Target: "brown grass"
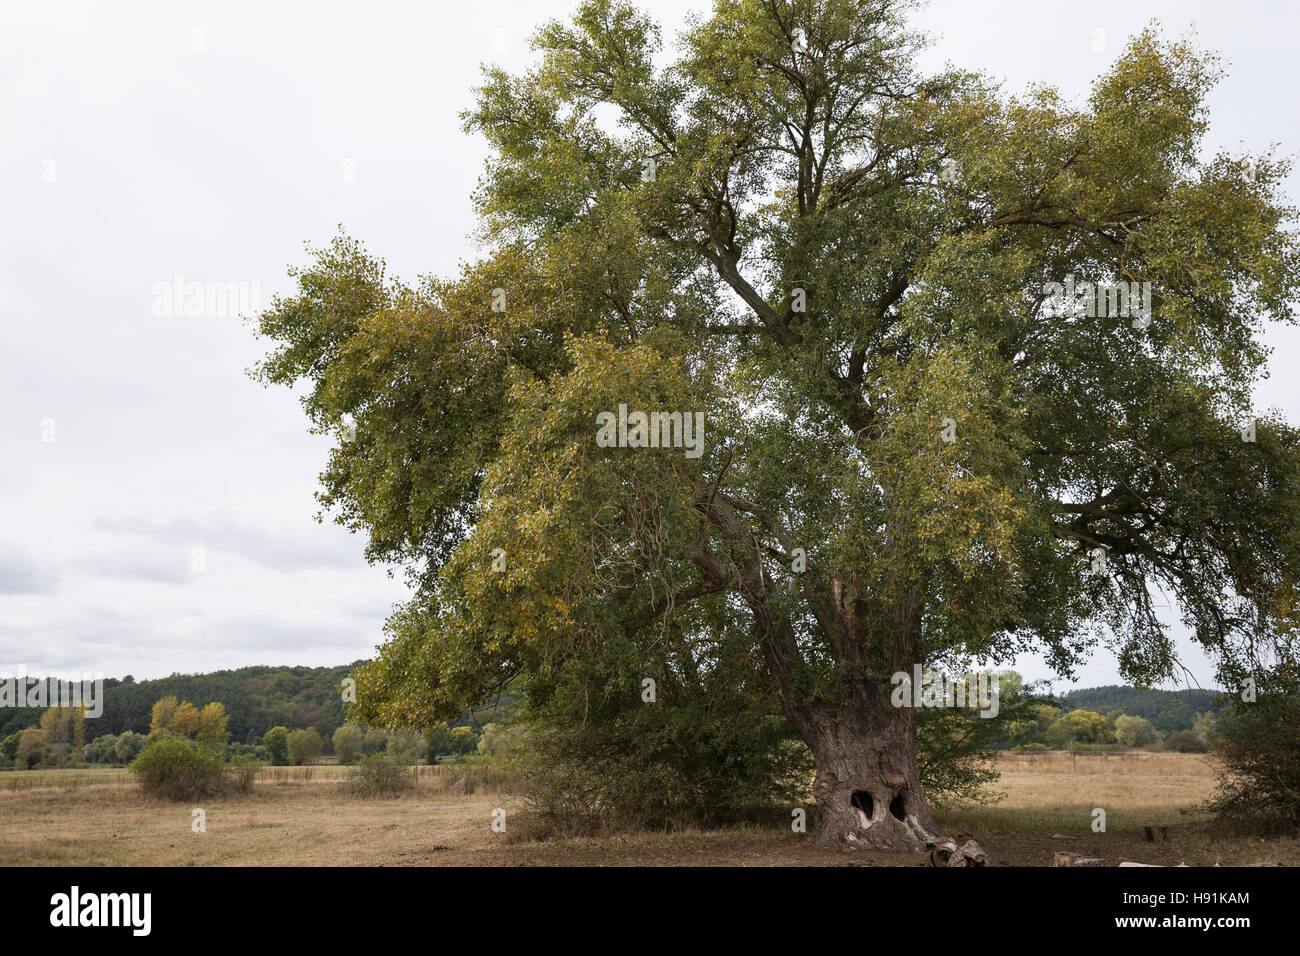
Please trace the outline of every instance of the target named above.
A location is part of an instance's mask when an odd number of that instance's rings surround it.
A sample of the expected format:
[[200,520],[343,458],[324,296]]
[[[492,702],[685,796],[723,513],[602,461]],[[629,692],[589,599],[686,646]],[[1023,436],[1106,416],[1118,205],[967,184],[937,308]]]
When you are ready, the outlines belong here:
[[[145,800],[124,770],[30,771],[0,774],[0,865],[560,865],[564,864],[855,865],[918,865],[918,856],[818,851],[806,835],[755,827],[712,831],[644,832],[538,842],[525,840],[522,799],[510,793],[514,781],[494,769],[471,764],[411,768],[415,786],[397,800],[361,801],[348,794],[347,767],[264,768],[250,794],[208,802],[205,834],[191,832],[191,806]],[[1056,849],[1151,863],[1203,865],[1277,861],[1300,866],[1300,840],[1262,840],[1222,832],[1199,815],[1180,812],[1210,794],[1215,778],[1202,756],[1174,754],[1081,755],[1005,753],[998,761],[1004,798],[992,804],[946,811],[938,814],[948,833],[973,835],[988,850],[995,864],[1046,865]],[[1145,843],[1141,828],[1151,822],[1170,826],[1168,843]],[[496,808],[507,810],[507,833],[494,833],[490,825]],[[1106,810],[1106,833],[1091,831],[1093,808]],[[457,794],[455,784],[465,775],[474,792]]]

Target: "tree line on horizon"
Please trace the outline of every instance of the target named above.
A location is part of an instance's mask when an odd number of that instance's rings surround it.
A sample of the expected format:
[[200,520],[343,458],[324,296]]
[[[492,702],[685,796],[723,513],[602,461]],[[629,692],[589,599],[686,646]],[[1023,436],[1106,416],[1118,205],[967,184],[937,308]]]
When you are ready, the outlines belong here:
[[[506,697],[478,720],[465,713],[459,720],[426,728],[372,729],[346,720],[339,687],[355,665],[325,668],[259,666],[136,682],[132,677],[105,680],[104,711],[100,718],[87,718],[79,708],[15,709],[0,725],[0,769],[76,764],[128,765],[150,741],[169,736],[187,738],[225,758],[240,757],[275,765],[309,764],[328,753],[345,765],[381,752],[409,762],[478,753],[493,754],[515,711],[515,700]],[[1168,691],[1109,685],[1027,700],[1021,710],[986,727],[979,744],[985,750],[1086,748],[1106,745],[1148,747],[1164,744],[1174,750],[1205,750],[1223,706],[1222,692],[1199,689]],[[1005,672],[1017,693],[1024,684],[1017,673]]]

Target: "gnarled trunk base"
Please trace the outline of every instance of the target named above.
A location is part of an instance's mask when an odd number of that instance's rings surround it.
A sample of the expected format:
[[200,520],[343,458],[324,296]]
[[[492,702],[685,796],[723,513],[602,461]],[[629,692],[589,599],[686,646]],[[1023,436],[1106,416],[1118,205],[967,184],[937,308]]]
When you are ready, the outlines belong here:
[[815,843],[825,847],[857,847],[925,851],[945,841],[921,790],[916,755],[914,715],[910,709],[893,707],[887,696],[860,692],[851,707],[818,709],[812,721],[813,740],[808,741],[814,755],[816,774],[813,790],[820,814]]

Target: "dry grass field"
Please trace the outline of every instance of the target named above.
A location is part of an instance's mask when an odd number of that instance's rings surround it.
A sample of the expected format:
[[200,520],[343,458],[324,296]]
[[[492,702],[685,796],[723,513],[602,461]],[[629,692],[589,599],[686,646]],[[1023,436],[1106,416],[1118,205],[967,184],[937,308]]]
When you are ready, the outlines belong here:
[[[541,842],[528,839],[522,797],[495,791],[491,777],[466,795],[452,785],[461,772],[451,767],[424,768],[417,787],[395,799],[360,800],[350,795],[345,767],[264,769],[251,794],[206,804],[206,833],[192,831],[192,806],[146,800],[124,770],[35,771],[0,773],[0,865],[857,865],[923,865],[920,856],[816,850],[807,837],[776,828],[739,828],[705,832],[637,833]],[[988,851],[994,865],[1048,865],[1055,850],[1163,865],[1224,866],[1266,862],[1300,865],[1300,840],[1268,840],[1221,832],[1197,815],[1180,812],[1204,799],[1213,790],[1214,776],[1201,756],[1176,754],[1078,755],[1053,753],[1001,756],[1000,801],[939,813],[948,833],[974,836]],[[1168,843],[1145,843],[1142,826],[1153,823],[1169,826]],[[494,833],[490,825],[495,808],[506,810],[506,833]],[[1092,832],[1093,808],[1106,810],[1106,833]]]

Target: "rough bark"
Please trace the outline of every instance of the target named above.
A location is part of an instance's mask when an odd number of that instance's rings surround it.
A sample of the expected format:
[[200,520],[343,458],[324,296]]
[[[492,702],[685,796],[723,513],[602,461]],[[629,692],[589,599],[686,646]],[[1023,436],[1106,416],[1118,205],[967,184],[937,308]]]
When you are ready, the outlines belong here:
[[813,792],[820,812],[816,844],[828,847],[866,847],[925,851],[944,839],[922,792],[917,764],[914,713],[910,708],[894,708],[887,694],[860,688],[849,705],[837,708],[814,708],[807,722],[816,771]]

